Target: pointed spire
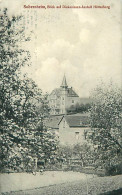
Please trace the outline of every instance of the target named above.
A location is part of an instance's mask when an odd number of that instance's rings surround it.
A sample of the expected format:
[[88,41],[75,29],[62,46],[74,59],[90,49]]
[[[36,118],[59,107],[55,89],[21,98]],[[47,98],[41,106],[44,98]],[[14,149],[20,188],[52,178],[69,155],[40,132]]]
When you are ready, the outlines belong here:
[[65,75],[64,75],[61,87],[63,88],[67,88],[69,86],[67,84]]

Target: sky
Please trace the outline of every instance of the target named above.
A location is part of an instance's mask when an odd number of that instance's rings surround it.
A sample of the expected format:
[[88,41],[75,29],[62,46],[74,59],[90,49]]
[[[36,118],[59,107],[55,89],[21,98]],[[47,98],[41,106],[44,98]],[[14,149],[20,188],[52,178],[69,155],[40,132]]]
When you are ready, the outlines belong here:
[[[120,85],[121,81],[121,63],[122,59],[121,54],[122,51],[121,46],[121,6],[122,2],[119,0],[51,0],[20,0],[22,1],[14,0],[0,0],[0,7],[8,7],[9,15],[16,15],[21,14],[25,16],[25,34],[31,36],[31,41],[23,45],[25,49],[29,50],[31,55],[31,66],[27,67],[27,66],[22,69],[22,73],[27,73],[27,75],[33,79],[44,92],[50,92],[54,89],[60,87],[64,74],[66,75],[68,86],[73,88],[80,97],[88,97],[91,91],[101,80],[108,84],[111,80]],[[74,5],[78,6],[97,5],[101,5],[110,6],[110,9],[105,8],[79,9],[76,8],[72,9],[57,8],[43,9],[34,9],[24,8],[24,5],[42,5],[46,7],[53,4],[56,8],[57,5]]]

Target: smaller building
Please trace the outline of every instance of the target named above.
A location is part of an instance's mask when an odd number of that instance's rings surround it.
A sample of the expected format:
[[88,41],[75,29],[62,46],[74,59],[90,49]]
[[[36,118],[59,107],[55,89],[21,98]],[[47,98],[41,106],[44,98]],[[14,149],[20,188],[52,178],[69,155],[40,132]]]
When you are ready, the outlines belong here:
[[88,113],[78,113],[76,114],[67,115],[59,116],[51,116],[44,121],[45,125],[48,129],[54,133],[59,140],[59,143],[62,145],[71,145],[82,144],[86,142],[85,137],[85,132],[90,131],[90,118]]
[[90,125],[89,116],[86,112],[86,114],[82,114],[68,115],[64,115],[59,122],[58,127],[59,125],[59,138],[60,144],[65,145],[69,145],[82,144],[86,142],[85,137],[85,132],[90,130]]

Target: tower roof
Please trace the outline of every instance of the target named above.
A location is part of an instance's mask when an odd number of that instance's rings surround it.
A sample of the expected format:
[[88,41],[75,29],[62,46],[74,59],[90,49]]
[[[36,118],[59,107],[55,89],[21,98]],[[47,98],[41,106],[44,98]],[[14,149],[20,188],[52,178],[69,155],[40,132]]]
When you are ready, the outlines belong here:
[[61,86],[63,88],[67,88],[69,86],[67,84],[65,75],[64,74],[63,80]]

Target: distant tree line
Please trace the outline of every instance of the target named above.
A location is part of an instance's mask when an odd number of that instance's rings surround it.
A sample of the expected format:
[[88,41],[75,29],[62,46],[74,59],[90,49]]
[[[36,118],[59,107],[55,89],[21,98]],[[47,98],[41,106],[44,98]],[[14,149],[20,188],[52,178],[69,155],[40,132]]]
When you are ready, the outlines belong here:
[[72,105],[68,108],[67,109],[67,113],[70,114],[79,113],[88,112],[91,107],[91,103],[85,103],[87,104],[83,103],[85,104],[81,103],[82,104],[78,103],[74,105]]

